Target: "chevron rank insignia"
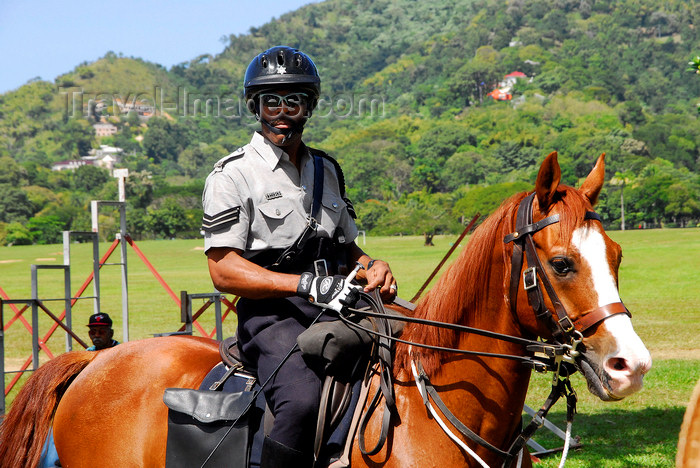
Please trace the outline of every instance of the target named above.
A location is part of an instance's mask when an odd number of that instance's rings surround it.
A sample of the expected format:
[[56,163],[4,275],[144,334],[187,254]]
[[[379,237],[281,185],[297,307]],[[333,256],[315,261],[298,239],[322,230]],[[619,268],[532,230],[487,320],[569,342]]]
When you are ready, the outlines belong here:
[[202,228],[203,231],[210,233],[222,230],[238,223],[240,216],[240,206],[233,207],[235,208],[228,209],[214,215],[208,215],[205,213],[203,217]]

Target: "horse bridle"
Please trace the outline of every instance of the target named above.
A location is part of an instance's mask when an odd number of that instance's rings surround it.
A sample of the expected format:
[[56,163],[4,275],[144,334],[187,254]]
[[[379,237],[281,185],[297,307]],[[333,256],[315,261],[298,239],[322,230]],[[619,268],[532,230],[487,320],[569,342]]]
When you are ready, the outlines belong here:
[[[522,199],[517,211],[515,231],[504,238],[504,243],[513,242],[513,251],[511,259],[511,272],[509,296],[511,310],[515,315],[519,285],[519,279],[523,266],[523,259],[527,259],[528,268],[522,272],[524,290],[527,294],[529,304],[533,309],[538,320],[544,321],[548,326],[556,342],[569,345],[580,341],[585,332],[610,317],[619,314],[626,314],[631,318],[631,314],[622,302],[611,303],[586,312],[581,317],[572,321],[558,297],[538,256],[533,238],[534,234],[548,226],[559,222],[559,214],[554,214],[533,224],[533,204],[535,192]],[[539,285],[543,285],[552,304],[556,315],[545,305],[543,292]],[[600,215],[587,210],[583,219],[601,221]]]
[[[524,290],[538,320],[544,320],[552,333],[555,343],[546,343],[494,333],[459,325],[414,318],[389,316],[352,309],[353,312],[376,318],[385,318],[442,327],[459,331],[475,333],[506,341],[523,344],[528,351],[542,353],[550,358],[549,363],[534,361],[529,358],[445,348],[409,342],[358,326],[341,315],[341,319],[350,325],[386,339],[432,349],[516,359],[538,371],[553,370],[555,374],[551,392],[530,423],[519,432],[507,451],[501,450],[481,438],[458,420],[442,401],[418,360],[416,382],[426,403],[429,395],[443,414],[462,435],[504,458],[504,468],[510,464],[539,427],[541,427],[548,412],[560,397],[565,396],[567,403],[567,423],[572,422],[577,398],[569,380],[570,370],[564,366],[566,362],[576,365],[575,359],[579,354],[576,348],[582,341],[585,332],[610,317],[619,314],[631,315],[622,302],[611,303],[586,312],[576,320],[571,320],[555,291],[538,256],[532,235],[548,226],[560,222],[558,213],[533,223],[533,193],[522,200],[518,207],[515,231],[504,237],[504,243],[513,242],[509,296],[511,312],[516,314],[519,279],[522,272]],[[379,440],[373,449],[367,451],[364,445],[364,430],[372,411],[366,413],[360,429],[361,452],[366,455],[377,454],[385,442],[389,422],[388,413],[392,410],[386,405]],[[544,296],[540,285],[544,285],[556,315],[545,305]],[[602,220],[596,212],[587,211],[583,220]],[[529,268],[522,271],[525,257]],[[375,306],[383,310],[380,300]]]

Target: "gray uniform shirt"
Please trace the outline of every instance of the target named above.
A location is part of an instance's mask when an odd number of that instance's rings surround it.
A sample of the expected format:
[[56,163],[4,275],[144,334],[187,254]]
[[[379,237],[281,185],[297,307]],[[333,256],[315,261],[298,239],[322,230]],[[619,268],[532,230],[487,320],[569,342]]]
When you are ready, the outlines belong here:
[[[306,151],[301,156],[301,174],[283,150],[267,141],[261,134],[256,132],[253,136],[250,143],[218,161],[206,181],[202,199],[204,212],[203,227],[205,234],[205,253],[212,247],[227,247],[243,250],[243,258],[250,258],[263,250],[287,248],[298,238],[306,226],[313,199],[314,171],[313,157]],[[332,237],[337,227],[343,228],[346,244],[354,241],[357,235],[357,228],[342,197],[334,164],[324,160],[324,181],[322,204],[316,219],[318,223],[317,237]]]

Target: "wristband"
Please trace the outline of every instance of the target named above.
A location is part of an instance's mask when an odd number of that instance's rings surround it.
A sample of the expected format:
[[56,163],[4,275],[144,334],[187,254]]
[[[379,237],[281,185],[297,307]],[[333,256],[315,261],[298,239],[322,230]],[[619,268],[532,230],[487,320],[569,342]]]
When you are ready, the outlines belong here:
[[305,299],[309,297],[314,276],[311,272],[307,272],[302,273],[298,284],[297,291],[297,295]]

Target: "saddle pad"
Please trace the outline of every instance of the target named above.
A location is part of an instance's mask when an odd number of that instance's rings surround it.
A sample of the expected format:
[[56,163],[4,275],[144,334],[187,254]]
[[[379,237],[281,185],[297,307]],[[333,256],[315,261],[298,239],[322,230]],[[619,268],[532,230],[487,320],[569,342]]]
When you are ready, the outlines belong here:
[[[351,399],[348,409],[339,422],[333,429],[319,457],[319,466],[325,466],[335,460],[345,447],[351,427],[352,417],[359,400],[361,382],[357,381],[353,386]],[[260,460],[265,433],[262,418],[266,409],[266,402],[261,391],[255,402],[255,407],[248,418],[251,435],[249,461],[249,468],[259,468]],[[243,392],[248,384],[248,378],[234,374],[224,383],[222,392],[210,392],[216,393]],[[227,371],[223,363],[218,363],[209,373],[200,385],[200,390],[208,389],[213,383],[221,379]],[[252,388],[252,392],[260,390],[258,382]]]
[[225,466],[235,468],[247,468],[250,432],[248,425],[254,394],[250,392],[227,393],[178,388],[165,389],[163,400],[168,408],[168,429],[166,455],[166,468],[189,468],[195,466],[202,466],[206,459],[209,466]]
[[[249,456],[249,468],[258,468],[260,465],[262,446],[265,435],[262,419],[265,412],[266,404],[263,393],[260,392],[248,417],[248,423],[250,431]],[[249,386],[249,378],[243,375],[235,374],[225,381],[221,390],[210,393],[225,394],[244,392]],[[219,363],[209,372],[200,385],[199,389],[203,391],[208,391],[212,384],[223,378],[227,370],[223,363]],[[256,380],[249,393],[253,394],[261,389]]]

